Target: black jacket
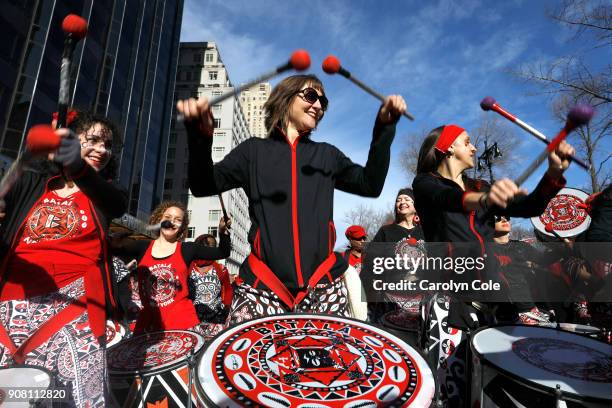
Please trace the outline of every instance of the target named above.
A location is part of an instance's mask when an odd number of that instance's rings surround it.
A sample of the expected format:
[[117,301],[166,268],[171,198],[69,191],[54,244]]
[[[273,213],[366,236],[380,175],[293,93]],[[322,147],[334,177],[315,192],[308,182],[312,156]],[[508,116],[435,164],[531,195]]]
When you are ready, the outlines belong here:
[[[488,183],[478,180],[466,179],[466,191],[462,190],[458,184],[435,173],[421,173],[416,176],[412,184],[415,196],[415,206],[420,218],[426,242],[479,242],[483,247],[485,242],[492,242],[494,234],[494,222],[493,217],[484,220],[484,211],[466,211],[463,206],[464,193],[473,192],[487,191],[491,188]],[[505,209],[497,208],[491,214],[495,214],[526,218],[540,215],[544,212],[548,203],[565,184],[565,178],[555,181],[545,174],[536,187],[529,195],[515,198]]]
[[[189,138],[189,181],[191,190],[195,196],[207,196],[242,186],[249,199],[249,213],[252,224],[248,237],[253,254],[260,258],[280,279],[288,289],[295,291],[304,288],[317,267],[332,253],[336,239],[333,217],[333,201],[334,189],[369,197],[377,197],[381,193],[388,170],[390,158],[390,149],[395,133],[395,123],[384,125],[376,121],[366,167],[355,164],[338,149],[331,144],[313,141],[306,135],[301,135],[292,146],[282,131],[277,129],[268,139],[251,138],[238,145],[220,162],[214,165],[211,158],[212,138],[200,135],[197,129],[188,126]],[[347,269],[347,263],[338,255],[330,272],[333,279],[339,276]],[[256,279],[246,261],[241,267],[240,276],[246,283],[253,284]]]

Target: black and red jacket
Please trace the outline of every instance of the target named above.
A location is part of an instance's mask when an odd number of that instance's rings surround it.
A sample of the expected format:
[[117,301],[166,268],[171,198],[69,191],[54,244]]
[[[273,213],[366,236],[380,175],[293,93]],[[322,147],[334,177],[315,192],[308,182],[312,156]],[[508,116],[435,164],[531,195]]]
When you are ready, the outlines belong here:
[[[415,206],[420,218],[426,242],[479,242],[484,251],[484,243],[493,241],[494,231],[494,223],[493,216],[485,220],[483,210],[473,211],[468,211],[463,207],[464,195],[470,192],[484,192],[490,190],[490,185],[484,181],[478,180],[466,179],[466,192],[454,181],[445,178],[437,173],[421,173],[416,176],[412,184],[415,196]],[[497,208],[490,214],[506,215],[514,217],[528,218],[542,214],[549,202],[565,184],[565,178],[555,180],[545,174],[536,187],[529,195],[516,197],[505,209]]]
[[242,264],[239,277],[246,283],[255,287],[272,289],[278,294],[278,285],[270,284],[271,280],[279,281],[293,295],[319,281],[324,282],[335,279],[347,269],[347,262],[333,252],[336,236],[333,220],[333,198],[335,189],[368,197],[380,196],[389,167],[391,146],[395,133],[395,123],[383,124],[377,120],[375,124],[366,167],[354,163],[332,144],[312,141],[308,134],[300,135],[292,145],[282,130],[276,129],[267,139],[251,138],[238,145],[220,162],[214,165],[211,158],[212,138],[200,134],[198,130],[189,126],[189,180],[191,190],[195,196],[207,196],[235,188],[243,188],[249,199],[249,215],[252,223],[248,238],[251,245],[251,256]]

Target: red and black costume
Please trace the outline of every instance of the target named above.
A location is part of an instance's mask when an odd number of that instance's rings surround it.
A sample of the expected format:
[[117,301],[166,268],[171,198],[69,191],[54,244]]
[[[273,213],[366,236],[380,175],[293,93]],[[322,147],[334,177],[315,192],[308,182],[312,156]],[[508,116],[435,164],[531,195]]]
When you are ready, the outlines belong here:
[[175,251],[169,256],[159,258],[152,256],[152,249],[155,241],[136,241],[121,247],[114,249],[114,253],[127,259],[138,259],[138,266],[136,272],[138,284],[139,297],[143,307],[135,324],[134,333],[149,332],[167,330],[181,330],[194,328],[200,323],[194,306],[189,296],[188,275],[188,264],[197,259],[219,259],[229,257],[231,250],[230,236],[226,234],[220,234],[220,247],[208,247],[201,243],[190,243],[177,242]]
[[213,164],[211,156],[212,138],[201,135],[195,127],[188,126],[189,140],[189,180],[191,190],[195,196],[207,196],[231,189],[242,187],[249,199],[249,215],[252,223],[248,238],[251,245],[251,253],[240,269],[240,280],[253,288],[274,291],[288,310],[294,309],[318,283],[333,283],[345,272],[348,263],[333,252],[336,236],[333,220],[333,195],[336,188],[347,192],[376,198],[382,190],[389,166],[391,144],[395,134],[395,123],[383,124],[377,120],[375,124],[366,167],[354,163],[332,144],[312,141],[308,134],[301,134],[292,144],[282,130],[275,128],[267,139],[251,138],[238,145],[218,163]]
[[[92,358],[104,345],[106,310],[115,307],[110,256],[106,245],[105,236],[111,219],[122,215],[127,205],[127,196],[121,188],[105,179],[86,163],[80,172],[71,177],[80,190],[62,198],[50,186],[58,177],[42,171],[26,171],[5,198],[7,218],[0,227],[1,286],[0,303],[4,308],[5,314],[0,313],[0,365],[23,363],[43,366],[52,371],[60,382],[72,383],[75,403],[103,404],[102,386],[94,387],[99,393],[90,394],[84,380],[91,377],[92,373],[79,370],[103,370],[103,364],[92,366],[82,362],[84,358]],[[74,372],[62,366],[45,351],[52,341],[54,349],[66,347],[66,358],[72,359]],[[77,337],[84,347],[76,351],[70,347]]]

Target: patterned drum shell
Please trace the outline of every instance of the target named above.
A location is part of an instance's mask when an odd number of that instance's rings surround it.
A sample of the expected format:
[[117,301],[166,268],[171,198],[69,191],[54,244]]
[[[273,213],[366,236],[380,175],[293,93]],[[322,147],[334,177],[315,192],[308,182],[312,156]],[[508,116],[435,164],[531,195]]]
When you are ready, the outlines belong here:
[[177,407],[186,407],[188,399],[187,391],[190,375],[192,388],[191,393],[192,406],[199,406],[195,389],[195,378],[193,370],[189,368],[190,356],[194,363],[204,344],[203,337],[193,332],[181,330],[168,331],[143,334],[123,341],[107,350],[107,355],[109,387],[116,404],[123,407],[152,406]]

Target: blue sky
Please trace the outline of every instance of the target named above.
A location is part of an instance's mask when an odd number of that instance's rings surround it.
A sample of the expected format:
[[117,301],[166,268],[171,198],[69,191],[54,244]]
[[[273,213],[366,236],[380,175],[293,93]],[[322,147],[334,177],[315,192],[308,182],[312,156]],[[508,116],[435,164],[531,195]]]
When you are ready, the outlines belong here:
[[[331,106],[313,139],[333,143],[357,163],[365,164],[371,136],[371,129],[379,103],[343,77],[326,75],[320,68],[324,57],[333,53],[352,74],[383,94],[399,93],[404,96],[417,121],[400,120],[393,148],[391,167],[381,198],[367,199],[336,192],[335,219],[341,245],[345,228],[344,213],[360,202],[378,208],[391,209],[397,190],[411,182],[399,166],[399,157],[409,135],[430,130],[444,123],[457,123],[469,130],[477,124],[482,112],[478,104],[484,96],[493,95],[502,106],[551,137],[563,126],[551,115],[549,96],[539,93],[538,88],[515,79],[506,72],[526,63],[546,63],[564,55],[581,52],[594,67],[611,61],[601,50],[580,50],[581,41],[572,40],[572,33],[546,16],[556,2],[516,0],[501,1],[467,0],[398,1],[384,0],[374,1],[186,0],[181,37],[181,41],[216,41],[233,84],[245,82],[285,62],[296,48],[309,50],[312,61],[311,71],[323,80]],[[521,142],[517,148],[518,166],[529,163],[534,154],[544,149],[542,143],[520,130]],[[567,173],[568,187],[587,184],[586,173],[573,165]],[[544,171],[544,167],[525,184],[531,189]]]

